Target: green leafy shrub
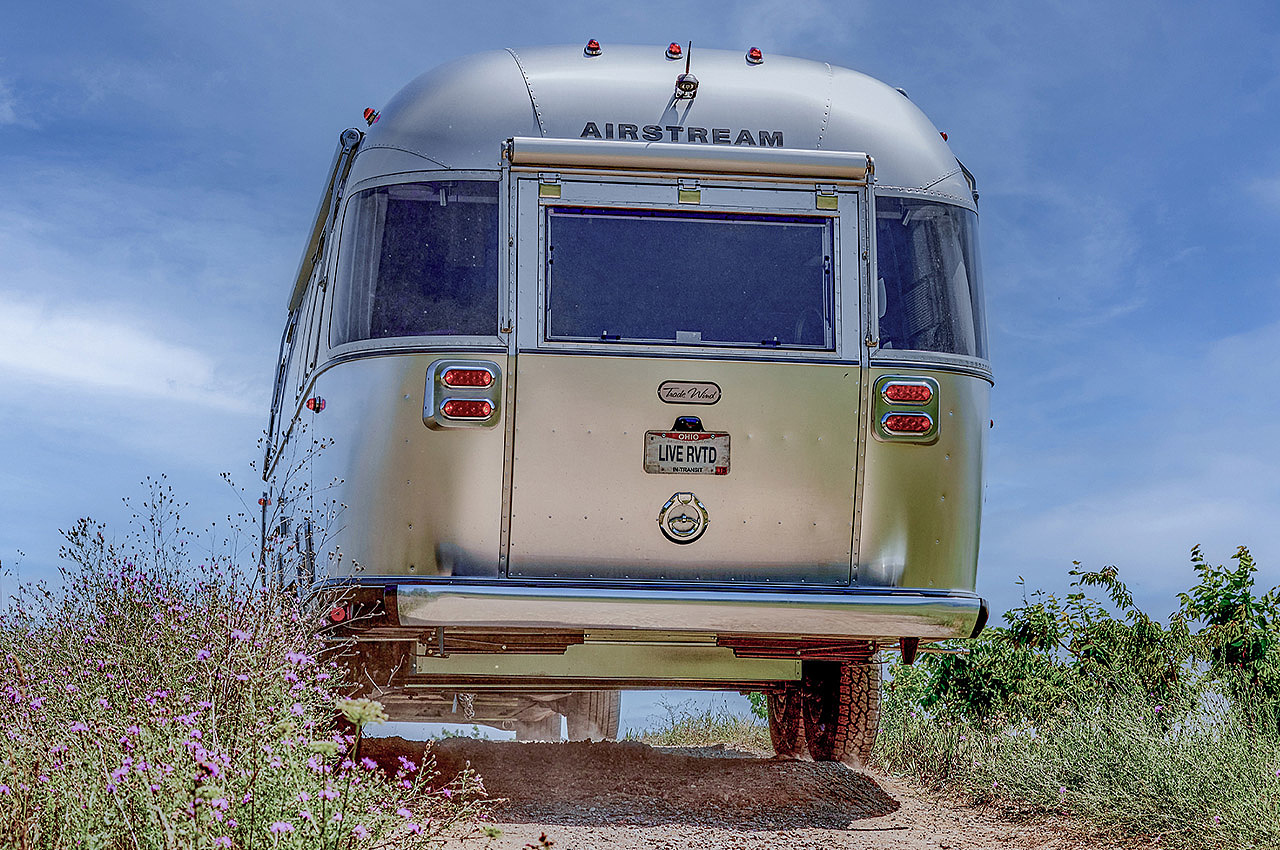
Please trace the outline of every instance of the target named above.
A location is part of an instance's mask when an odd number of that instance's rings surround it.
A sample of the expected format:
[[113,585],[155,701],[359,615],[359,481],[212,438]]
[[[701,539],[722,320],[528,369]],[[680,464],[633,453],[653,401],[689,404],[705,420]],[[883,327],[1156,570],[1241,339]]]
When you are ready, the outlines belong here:
[[[1161,847],[1280,847],[1280,737],[1277,733],[1277,648],[1280,631],[1276,590],[1257,596],[1253,584],[1254,564],[1246,548],[1238,550],[1233,568],[1211,566],[1196,547],[1191,556],[1199,583],[1180,598],[1182,607],[1163,624],[1139,609],[1113,566],[1095,572],[1073,569],[1072,589],[1063,599],[1037,591],[1004,616],[1006,626],[990,628],[977,640],[950,645],[951,654],[928,654],[913,669],[894,664],[885,694],[877,756],[882,764],[964,792],[977,802],[998,801],[1022,810],[1066,813],[1086,818],[1108,833],[1158,839]],[[1104,602],[1089,594],[1102,589]]]

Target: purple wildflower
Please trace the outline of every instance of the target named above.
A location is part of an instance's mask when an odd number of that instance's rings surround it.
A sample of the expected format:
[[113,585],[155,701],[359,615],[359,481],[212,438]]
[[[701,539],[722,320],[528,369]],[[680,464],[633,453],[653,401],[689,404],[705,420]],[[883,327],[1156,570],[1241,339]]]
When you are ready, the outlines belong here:
[[293,825],[289,822],[277,821],[270,825],[269,831],[274,834],[290,833],[294,831]]

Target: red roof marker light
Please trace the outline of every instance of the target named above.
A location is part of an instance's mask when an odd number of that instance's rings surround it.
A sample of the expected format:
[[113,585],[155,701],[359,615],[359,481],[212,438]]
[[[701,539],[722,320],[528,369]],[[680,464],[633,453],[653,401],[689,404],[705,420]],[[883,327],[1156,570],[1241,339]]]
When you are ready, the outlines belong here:
[[669,44],[666,50],[666,57],[673,60],[681,58],[683,54],[683,50],[679,44],[674,42]]
[[761,50],[757,47],[751,47],[746,54],[746,59],[749,64],[754,65],[760,65],[763,61],[763,55]]
[[587,43],[584,49],[584,55],[591,57],[597,56],[601,54],[602,50],[597,39],[590,39]]
[[364,110],[363,116],[369,126],[371,126],[378,121],[380,117],[380,113],[372,107],[369,107]]

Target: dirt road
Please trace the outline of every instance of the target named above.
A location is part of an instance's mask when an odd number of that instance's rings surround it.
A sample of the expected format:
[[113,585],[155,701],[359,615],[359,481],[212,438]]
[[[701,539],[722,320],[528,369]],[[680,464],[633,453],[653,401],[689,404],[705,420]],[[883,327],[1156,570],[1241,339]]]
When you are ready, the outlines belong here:
[[[639,743],[522,743],[449,738],[432,746],[439,772],[446,778],[469,765],[480,773],[491,797],[501,799],[494,817],[504,834],[489,845],[497,850],[538,849],[541,835],[553,842],[551,850],[707,848],[711,850],[776,847],[795,848],[883,848],[887,850],[1011,850],[1015,848],[1098,850],[1107,846],[1070,836],[1063,823],[1014,824],[980,808],[966,807],[929,796],[889,778],[832,763],[784,762],[718,747],[655,748]],[[397,754],[422,757],[424,743],[388,739],[368,741],[373,757],[393,763]],[[479,847],[483,842],[474,840],[451,847]]]

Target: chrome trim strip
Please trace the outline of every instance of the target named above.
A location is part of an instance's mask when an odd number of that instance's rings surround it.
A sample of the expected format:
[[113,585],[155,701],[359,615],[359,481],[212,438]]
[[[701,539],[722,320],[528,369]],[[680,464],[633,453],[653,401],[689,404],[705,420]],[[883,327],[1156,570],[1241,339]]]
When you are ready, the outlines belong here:
[[565,629],[627,629],[816,637],[875,638],[917,637],[927,639],[965,638],[972,634],[984,601],[973,595],[910,595],[905,593],[730,591],[613,588],[607,587],[509,585],[498,586],[417,584],[397,586],[396,603],[401,625],[417,627],[454,626],[493,628],[527,627]]
[[630,141],[596,141],[575,139],[516,137],[508,142],[510,154],[509,159],[513,166],[576,167],[629,167],[649,170],[698,171],[745,174],[771,174],[822,177],[842,177],[861,182],[866,181],[871,166],[868,154],[839,151],[823,151],[780,148],[744,148],[720,145],[702,145]]

